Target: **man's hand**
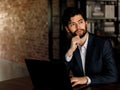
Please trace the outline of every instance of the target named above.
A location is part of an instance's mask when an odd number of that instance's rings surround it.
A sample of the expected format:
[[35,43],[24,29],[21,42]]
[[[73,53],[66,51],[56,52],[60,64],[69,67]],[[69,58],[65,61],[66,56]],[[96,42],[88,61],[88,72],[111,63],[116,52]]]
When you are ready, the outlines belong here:
[[71,41],[71,45],[70,48],[74,51],[77,47],[79,44],[81,40],[79,36],[74,36],[76,37],[73,37]]
[[79,44],[81,39],[80,38],[79,36],[74,36],[71,41],[71,44],[69,49],[67,53],[67,56],[70,56],[68,57],[72,56],[73,53],[76,49]]
[[77,85],[80,85],[87,84],[88,80],[86,76],[82,77],[71,77],[72,88],[73,87]]

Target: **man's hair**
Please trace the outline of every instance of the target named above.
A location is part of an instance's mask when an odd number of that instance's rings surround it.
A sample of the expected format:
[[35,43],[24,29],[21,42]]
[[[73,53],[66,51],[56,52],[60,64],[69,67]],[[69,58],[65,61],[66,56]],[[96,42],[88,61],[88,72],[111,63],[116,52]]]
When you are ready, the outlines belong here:
[[69,7],[65,9],[63,13],[62,20],[62,22],[64,26],[67,26],[69,21],[70,21],[70,18],[76,15],[80,14],[86,22],[87,19],[86,16],[79,8],[71,7]]

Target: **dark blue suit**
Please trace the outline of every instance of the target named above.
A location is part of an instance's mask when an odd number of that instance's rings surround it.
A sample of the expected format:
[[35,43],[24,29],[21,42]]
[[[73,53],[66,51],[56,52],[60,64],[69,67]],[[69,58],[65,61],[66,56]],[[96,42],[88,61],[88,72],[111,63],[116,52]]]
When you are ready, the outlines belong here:
[[[112,83],[117,81],[117,72],[116,68],[115,61],[112,49],[112,47],[109,41],[107,40],[105,40],[95,36],[95,35],[89,33],[88,45],[87,48],[86,55],[85,72],[86,76],[88,76],[91,80],[91,84],[101,84]],[[73,55],[72,59],[69,63],[68,61],[67,64],[69,68],[70,69],[71,69],[74,75],[75,76],[79,77],[80,76],[84,76],[83,71],[82,65],[81,58],[78,47],[74,52]]]

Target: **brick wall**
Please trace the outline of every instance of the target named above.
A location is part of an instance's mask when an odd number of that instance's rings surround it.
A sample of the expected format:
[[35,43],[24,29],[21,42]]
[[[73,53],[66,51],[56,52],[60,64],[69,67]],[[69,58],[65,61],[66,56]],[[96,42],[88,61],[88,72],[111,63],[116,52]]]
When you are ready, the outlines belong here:
[[9,60],[17,62],[23,62],[25,58],[29,58],[44,59],[48,59],[48,8],[48,4],[47,0],[0,0],[0,59]]
[[26,58],[43,59],[48,59],[49,52],[48,51],[48,1],[46,0],[0,0],[0,81],[23,76],[28,75],[28,73],[26,67],[24,63],[24,59]]

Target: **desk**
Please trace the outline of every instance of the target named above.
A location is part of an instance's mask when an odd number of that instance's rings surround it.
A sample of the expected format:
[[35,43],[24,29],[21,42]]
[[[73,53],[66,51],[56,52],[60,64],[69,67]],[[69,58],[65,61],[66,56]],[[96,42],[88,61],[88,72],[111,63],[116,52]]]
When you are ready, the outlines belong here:
[[3,81],[0,82],[0,90],[33,90],[33,86],[30,78],[28,77],[21,77],[23,78],[18,78],[9,80]]
[[[0,83],[0,90],[33,90],[33,86],[30,78],[28,77],[21,77],[23,78],[18,78],[10,80],[2,81]],[[91,86],[90,88],[90,86],[83,89],[81,90],[120,90],[120,84],[109,84],[107,85],[101,85]],[[80,87],[77,88],[74,88],[74,90],[80,90],[78,88]]]

